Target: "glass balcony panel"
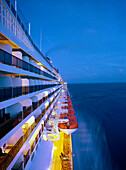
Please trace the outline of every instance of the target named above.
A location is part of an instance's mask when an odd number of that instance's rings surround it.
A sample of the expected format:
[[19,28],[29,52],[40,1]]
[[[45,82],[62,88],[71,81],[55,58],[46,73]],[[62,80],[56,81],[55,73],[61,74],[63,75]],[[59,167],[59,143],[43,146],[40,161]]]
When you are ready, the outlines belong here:
[[31,106],[29,107],[24,107],[23,112],[23,119],[27,117],[31,112],[32,111]]
[[[3,50],[0,49],[0,62],[4,63],[5,64],[11,65],[16,67],[21,68],[25,70],[28,70],[35,73],[43,75],[50,78],[56,79],[56,78],[49,74],[43,71],[42,71],[38,68],[20,59],[16,57],[11,54],[8,53]],[[13,27],[13,24],[12,25]]]
[[35,91],[35,86],[29,86],[29,91],[30,93]]
[[24,155],[24,167],[25,167],[30,157],[30,151],[29,149],[26,155]]
[[5,63],[9,64],[10,66],[12,63],[12,55],[8,53],[6,53],[5,56]]
[[4,63],[5,61],[5,56],[4,53],[5,55],[4,51],[0,50],[0,62]]
[[29,86],[25,86],[23,87],[22,88],[22,93],[24,94],[28,94],[29,92]]
[[22,86],[20,87],[13,87],[13,97],[17,97],[21,95],[22,95]]
[[12,87],[8,87],[4,88],[5,101],[6,100],[12,98]]
[[29,66],[28,68],[29,64],[27,62],[23,61],[22,62],[22,69],[27,70],[29,70]]
[[34,111],[38,106],[38,102],[39,101],[35,102],[32,103],[33,109]]
[[9,119],[2,124],[0,126],[0,139],[3,137],[10,131],[18,124],[22,121],[22,112],[17,113],[15,116],[14,116]]

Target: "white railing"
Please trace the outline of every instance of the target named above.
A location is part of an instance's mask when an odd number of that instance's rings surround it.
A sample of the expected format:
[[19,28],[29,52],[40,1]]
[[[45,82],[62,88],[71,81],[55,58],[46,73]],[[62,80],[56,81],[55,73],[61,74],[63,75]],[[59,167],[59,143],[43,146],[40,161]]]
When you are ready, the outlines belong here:
[[26,35],[25,34],[25,33],[21,26],[17,20],[17,17],[16,19],[17,13],[16,15],[15,17],[14,15],[8,5],[7,5],[5,0],[0,0],[0,22],[5,26],[18,38],[28,47],[32,50],[33,50],[33,48]]

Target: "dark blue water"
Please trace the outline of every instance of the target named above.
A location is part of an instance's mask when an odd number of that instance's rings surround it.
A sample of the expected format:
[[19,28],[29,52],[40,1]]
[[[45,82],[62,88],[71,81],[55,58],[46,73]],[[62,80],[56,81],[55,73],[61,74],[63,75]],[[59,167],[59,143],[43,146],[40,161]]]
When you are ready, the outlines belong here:
[[70,93],[76,115],[78,120],[79,128],[76,132],[72,134],[73,142],[74,166],[74,170],[115,170],[126,170],[126,83],[108,83],[104,84],[72,84],[68,85],[68,89]]

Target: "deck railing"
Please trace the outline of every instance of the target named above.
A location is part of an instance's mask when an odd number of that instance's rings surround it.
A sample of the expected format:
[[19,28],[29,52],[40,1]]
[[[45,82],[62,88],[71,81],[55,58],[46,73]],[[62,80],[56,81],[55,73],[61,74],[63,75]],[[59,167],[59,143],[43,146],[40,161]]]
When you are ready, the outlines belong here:
[[5,121],[5,122],[0,125],[0,139],[4,136],[10,131],[18,124],[22,121],[22,112],[20,112],[18,113],[9,119]]
[[[0,135],[0,139],[3,137],[9,132],[16,126],[24,119],[33,111],[31,110],[35,110],[37,107],[39,102],[40,101],[41,101],[41,104],[44,102],[43,99],[42,99],[37,102],[34,103],[33,101],[33,105],[25,108],[23,108],[23,118],[22,116],[22,112],[20,112],[15,115],[4,122],[0,125],[0,133],[1,131]],[[44,109],[40,115],[36,118],[35,122],[37,122],[34,124],[38,124],[38,123],[44,115],[45,113],[51,105],[53,101],[54,101],[57,96],[55,96],[55,97],[52,101],[47,107],[47,108]],[[53,92],[50,94],[52,95],[55,93]],[[55,91],[55,92],[59,90],[59,88]],[[40,104],[39,105],[40,107]]]
[[[38,116],[36,120],[35,119],[35,123],[33,123],[25,133],[17,142],[9,152],[1,161],[0,159],[0,170],[4,170],[7,169],[7,168],[10,164],[19,151],[30,135],[33,131],[36,126],[37,126],[40,121],[41,120],[39,116]],[[33,142],[33,144],[31,148],[31,154],[33,151],[35,146]],[[58,95],[60,92],[55,96],[55,99],[54,97],[53,102]],[[46,110],[42,111],[45,112],[45,111]],[[50,113],[52,111],[51,109]],[[44,113],[40,114],[43,115],[43,114]],[[44,122],[45,123],[48,121]],[[36,140],[38,140],[37,138]]]
[[27,86],[11,87],[0,87],[0,102],[6,100],[16,97],[23,95],[27,95],[26,94],[34,92],[48,88],[53,87],[59,84],[50,84],[48,85],[43,85]]
[[26,107],[24,110],[23,108],[23,119],[27,117],[32,111],[32,106],[28,106],[30,107]]
[[46,72],[45,72],[29,63],[20,59],[13,55],[1,49],[0,50],[0,62],[5,64],[10,65],[14,67],[21,68],[21,69],[29,71],[37,74],[46,76],[47,77],[51,78],[55,80],[57,80],[57,78],[51,75]]
[[25,156],[24,154],[24,169],[30,157],[30,148]]
[[11,4],[11,0],[0,0],[0,22],[5,26],[19,39],[28,47],[31,49],[35,48],[35,49],[41,56],[41,57],[45,59],[48,64],[52,67],[51,63],[49,61],[42,53],[33,41],[30,36],[23,22],[19,16],[19,15],[15,9],[12,3]]

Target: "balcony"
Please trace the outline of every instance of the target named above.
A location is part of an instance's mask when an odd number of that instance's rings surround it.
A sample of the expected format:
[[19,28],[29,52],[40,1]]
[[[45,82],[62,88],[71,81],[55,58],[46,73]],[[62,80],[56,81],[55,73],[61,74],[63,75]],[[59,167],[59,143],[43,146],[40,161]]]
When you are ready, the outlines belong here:
[[[8,30],[10,30],[13,34],[15,36],[20,40],[28,47],[33,48],[39,53],[41,57],[45,59],[48,64],[52,67],[51,63],[50,62],[42,53],[33,41],[30,36],[26,28],[26,25],[27,21],[23,23],[24,19],[24,16],[23,19],[21,19],[22,17],[17,12],[12,4],[10,0],[1,0],[0,3],[0,22],[5,26],[6,26]],[[22,12],[19,13],[22,14]]]
[[30,157],[30,150],[28,150],[26,154],[25,156],[24,154],[24,169]]
[[0,125],[0,139],[4,136],[10,131],[18,124],[22,121],[22,112],[17,113],[15,116],[14,116],[9,119],[5,122]]
[[[23,109],[23,118],[22,115],[22,111],[18,113],[12,117],[10,119],[10,114],[8,113],[6,113],[7,117],[8,120],[4,120],[6,121],[1,123],[3,124],[0,125],[0,140],[3,137],[9,132],[16,126],[24,119],[33,111],[31,110],[34,110],[39,106],[45,101],[45,98],[44,98],[40,99],[40,100],[36,102],[32,102],[32,106],[31,106],[29,101],[29,105],[30,105],[29,107],[23,106],[23,103],[21,102],[19,103],[22,103]],[[36,120],[37,124],[39,122],[42,117],[43,117],[45,113],[51,105],[53,101],[54,101],[57,96],[49,103],[49,105],[42,111],[41,115],[38,116]],[[57,90],[51,93],[51,96],[58,90],[60,89],[58,88]],[[47,97],[48,99],[48,96]]]
[[5,87],[0,87],[0,95],[1,93],[0,98],[0,102],[3,101],[16,97],[23,95],[27,95],[26,94],[34,92],[48,88],[53,87],[56,85],[54,84],[51,84],[47,85],[42,85],[28,86],[12,87],[7,87],[3,88]]
[[51,78],[55,80],[57,80],[57,78],[45,72],[29,63],[20,59],[17,57],[1,49],[0,50],[0,61],[1,63],[9,65],[15,67],[25,70],[41,75],[43,75],[47,77]]
[[30,107],[23,107],[23,119],[27,117],[32,111],[32,106],[28,106]]
[[[43,114],[43,112],[44,114],[46,109],[47,111],[47,108],[40,114],[42,115],[40,115],[35,119],[35,123],[34,123],[26,130],[24,134],[17,142],[8,153],[8,154],[4,156],[4,157],[0,159],[0,169],[3,170],[7,169],[7,168],[10,164],[23,145],[29,137],[31,133],[32,133],[34,129],[38,124],[40,121]],[[34,142],[37,141],[38,141],[38,136],[37,137],[35,141],[34,141],[31,147],[31,153],[33,152],[35,145],[36,142]],[[52,101],[51,103],[54,101],[60,92],[59,92]],[[38,134],[40,137],[41,135],[41,133],[40,130]],[[46,124],[47,120],[47,118],[45,122],[44,120],[44,124]],[[50,104],[46,107],[50,108],[49,107],[51,104]],[[52,110],[51,108],[50,112],[49,116],[50,115]],[[43,125],[41,129],[43,130]]]

